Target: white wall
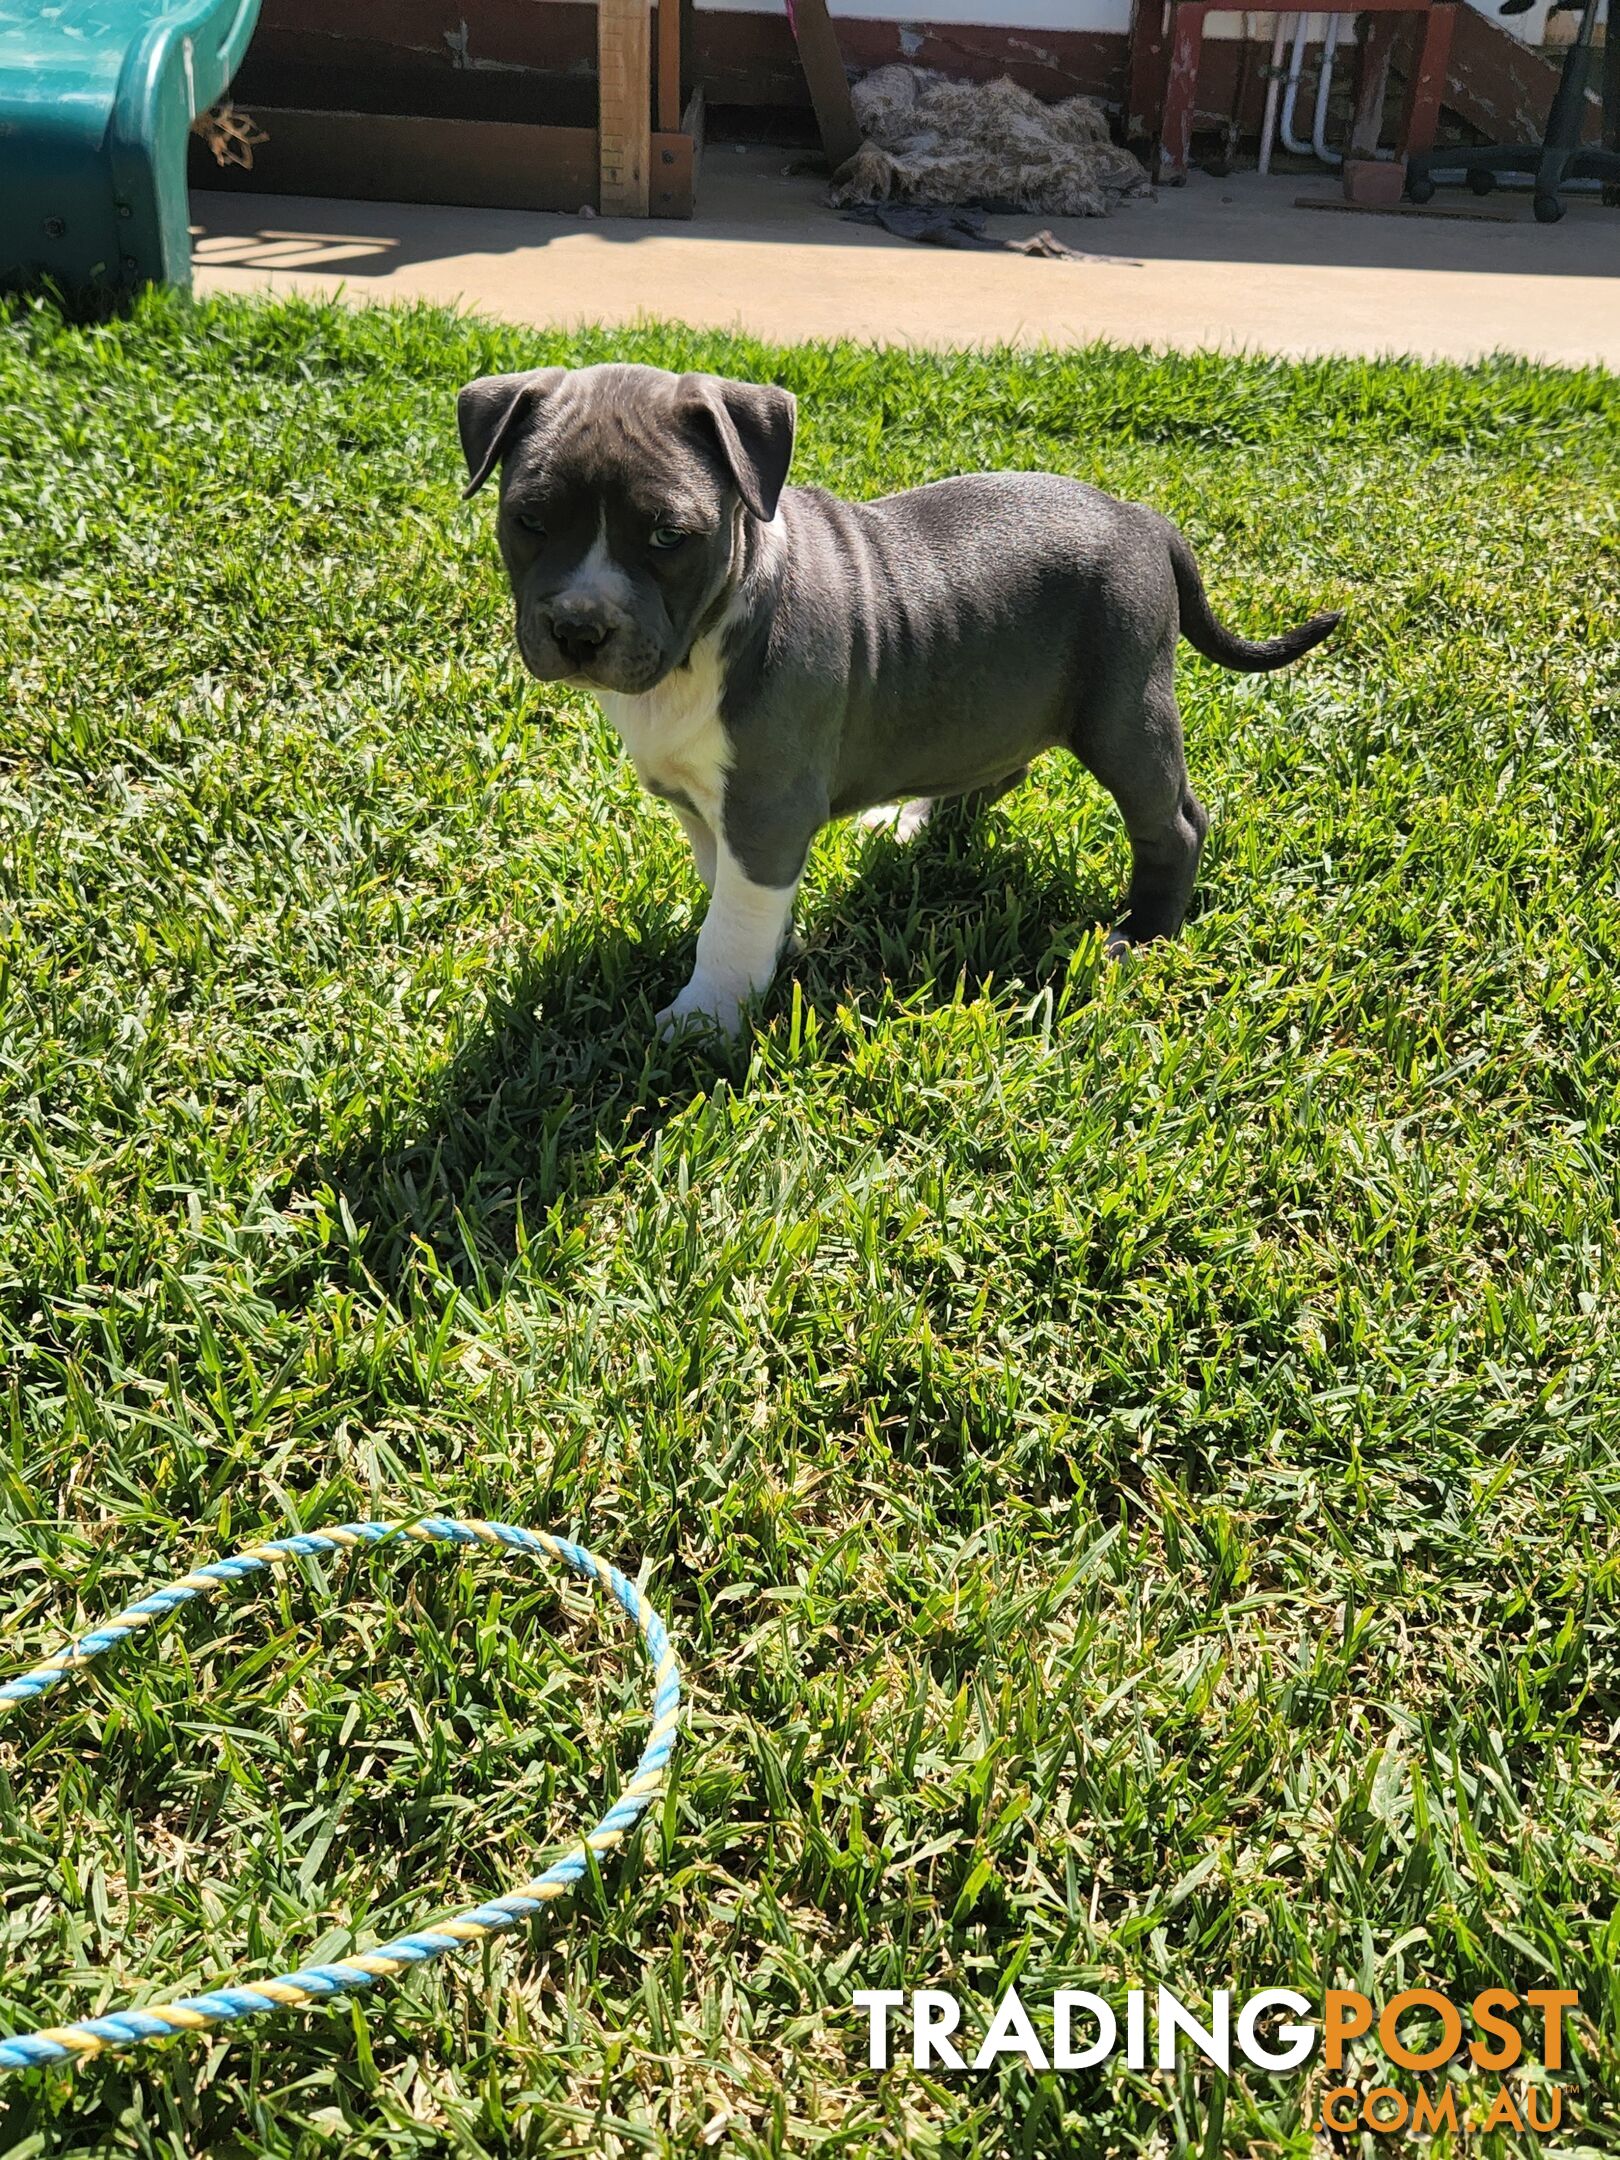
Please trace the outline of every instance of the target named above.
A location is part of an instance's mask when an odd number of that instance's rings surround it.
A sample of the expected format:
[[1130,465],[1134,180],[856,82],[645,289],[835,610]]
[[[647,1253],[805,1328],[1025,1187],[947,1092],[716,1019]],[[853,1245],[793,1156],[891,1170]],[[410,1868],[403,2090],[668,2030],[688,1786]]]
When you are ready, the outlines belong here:
[[[914,14],[907,0],[828,0],[834,19],[901,21],[911,27],[963,25],[1038,31],[1127,33],[1131,23],[1131,0],[925,0],[925,6]],[[1525,16],[1499,19],[1496,0],[1471,0],[1479,12],[1524,43],[1540,43],[1550,0],[1539,0]],[[1206,37],[1242,36],[1245,23],[1250,37],[1269,42],[1275,18],[1269,13],[1214,12],[1206,21]],[[784,0],[696,0],[697,5],[711,11],[785,14]],[[1312,35],[1319,38],[1325,18],[1319,14],[1312,19]]]
[[[967,25],[1089,32],[1123,32],[1129,29],[1131,0],[928,0],[914,14],[912,0],[828,0],[834,19],[899,21],[919,25]],[[713,11],[785,14],[784,0],[696,0],[699,6]]]
[[[1132,0],[924,0],[920,9],[914,0],[828,0],[833,19],[899,21],[910,27],[978,26],[1020,30],[1126,34],[1131,24]],[[1269,40],[1274,22],[1272,13],[1217,11],[1206,18],[1205,37],[1239,37],[1247,26],[1251,38]],[[709,11],[786,14],[784,0],[696,0],[696,5]],[[1325,16],[1312,17],[1313,35],[1320,36]]]
[[[1131,0],[924,0],[920,8],[915,0],[828,0],[834,19],[900,21],[911,27],[942,26],[983,26],[1013,29],[1126,34],[1131,22]],[[1239,36],[1246,21],[1251,37],[1269,38],[1274,17],[1267,13],[1216,12],[1206,19],[1206,36]],[[696,0],[696,5],[710,11],[785,14],[784,0]],[[1318,33],[1324,17],[1312,18]]]

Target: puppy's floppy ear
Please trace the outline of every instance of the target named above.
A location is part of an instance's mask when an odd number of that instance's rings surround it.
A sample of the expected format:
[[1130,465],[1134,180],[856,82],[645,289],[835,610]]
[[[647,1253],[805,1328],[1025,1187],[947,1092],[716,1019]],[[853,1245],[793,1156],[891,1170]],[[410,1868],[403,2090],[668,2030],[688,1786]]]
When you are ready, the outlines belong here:
[[470,476],[463,500],[477,493],[542,400],[554,390],[567,370],[553,366],[520,374],[487,376],[466,385],[458,394],[457,415],[461,443]]
[[792,394],[776,386],[749,384],[702,374],[688,374],[681,383],[697,425],[711,427],[746,509],[767,524],[774,516],[791,462],[796,424],[796,401]]

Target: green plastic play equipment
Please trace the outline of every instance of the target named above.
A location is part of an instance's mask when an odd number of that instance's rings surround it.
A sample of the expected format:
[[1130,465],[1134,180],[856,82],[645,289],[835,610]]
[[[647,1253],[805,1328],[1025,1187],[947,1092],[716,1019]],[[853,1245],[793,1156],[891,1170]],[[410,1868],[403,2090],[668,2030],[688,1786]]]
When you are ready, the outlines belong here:
[[0,286],[50,279],[66,289],[127,286],[156,281],[189,284],[191,263],[186,182],[187,141],[192,122],[223,96],[257,21],[260,0],[0,0]]

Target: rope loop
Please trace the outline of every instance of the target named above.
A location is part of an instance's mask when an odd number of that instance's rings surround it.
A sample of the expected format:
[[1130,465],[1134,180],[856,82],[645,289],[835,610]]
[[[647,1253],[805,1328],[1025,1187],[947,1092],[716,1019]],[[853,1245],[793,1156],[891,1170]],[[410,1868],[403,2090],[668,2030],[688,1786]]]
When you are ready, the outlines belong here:
[[202,1566],[135,1603],[0,1689],[0,1716],[41,1696],[69,1675],[191,1601],[296,1560],[404,1539],[463,1547],[480,1547],[549,1560],[581,1578],[605,1585],[636,1626],[654,1677],[651,1732],[635,1771],[596,1826],[543,1873],[492,1900],[334,1963],[303,1968],[260,1981],[235,1982],[177,2002],[128,2008],[88,2020],[0,2039],[0,2072],[27,2069],[216,2026],[357,1991],[517,1926],[572,1887],[587,1870],[590,1854],[605,1855],[621,1844],[663,1787],[679,1721],[681,1698],[678,1666],[665,1624],[635,1585],[614,1566],[578,1545],[545,1533],[499,1522],[428,1515],[410,1523],[355,1522],[272,1540]]

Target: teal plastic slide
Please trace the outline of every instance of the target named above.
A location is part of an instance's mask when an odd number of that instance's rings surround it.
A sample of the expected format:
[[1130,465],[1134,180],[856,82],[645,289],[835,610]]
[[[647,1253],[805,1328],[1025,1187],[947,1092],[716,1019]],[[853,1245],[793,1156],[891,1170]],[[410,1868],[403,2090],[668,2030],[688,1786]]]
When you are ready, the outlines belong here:
[[186,158],[190,124],[222,97],[258,20],[259,0],[0,0],[0,286],[51,279],[64,288],[131,286],[150,281],[190,283]]

